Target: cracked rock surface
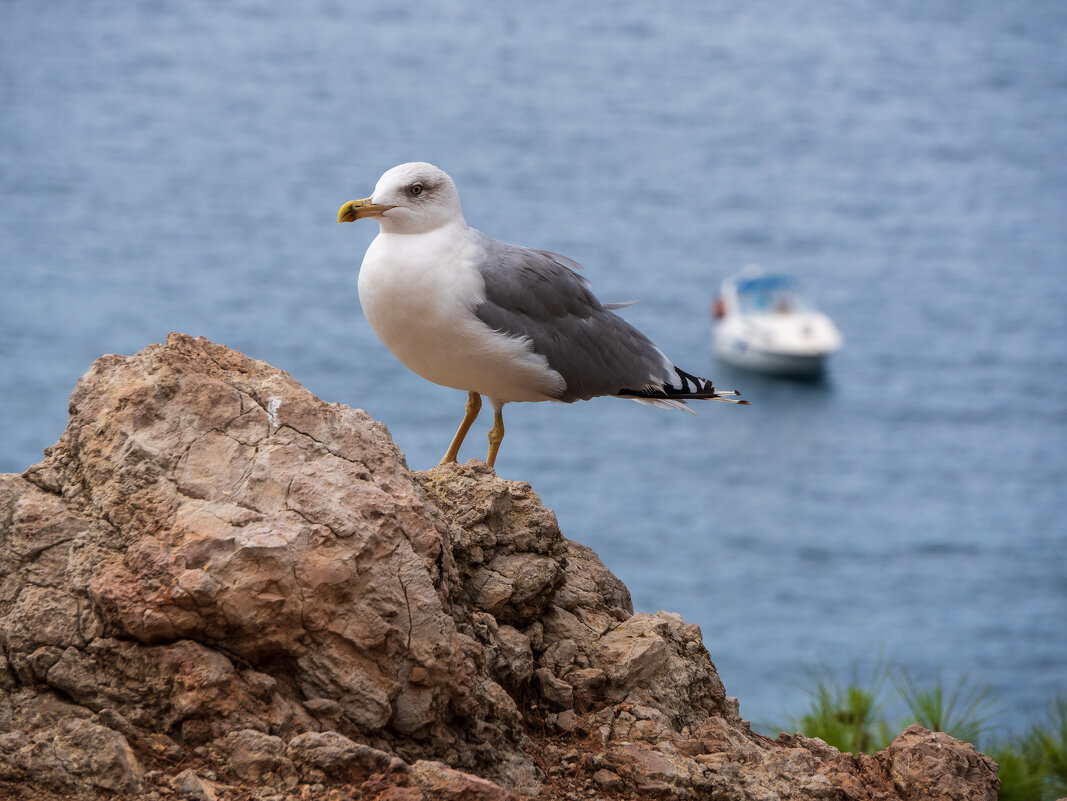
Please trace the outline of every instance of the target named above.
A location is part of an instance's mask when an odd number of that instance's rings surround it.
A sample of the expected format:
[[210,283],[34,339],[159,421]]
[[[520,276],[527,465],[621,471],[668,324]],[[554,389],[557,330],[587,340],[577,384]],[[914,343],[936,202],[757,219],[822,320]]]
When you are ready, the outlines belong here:
[[590,549],[566,539],[528,484],[502,480],[478,461],[411,474],[385,428],[360,410],[319,401],[284,372],[206,340],[175,334],[131,357],[104,356],[80,379],[71,399],[69,426],[41,463],[18,475],[0,475],[0,792],[26,798],[80,796],[247,798],[568,798],[605,793],[642,797],[745,799],[796,798],[996,798],[996,765],[966,744],[913,727],[877,757],[854,757],[794,734],[771,741],[752,732],[723,688],[697,628],[671,613],[634,614],[627,590]]

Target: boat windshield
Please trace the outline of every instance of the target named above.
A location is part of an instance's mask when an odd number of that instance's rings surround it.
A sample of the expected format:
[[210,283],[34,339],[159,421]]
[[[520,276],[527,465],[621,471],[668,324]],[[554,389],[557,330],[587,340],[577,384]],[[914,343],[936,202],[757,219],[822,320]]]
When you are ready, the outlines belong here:
[[813,311],[815,307],[801,294],[798,282],[787,276],[771,275],[743,280],[737,283],[737,292],[739,309],[742,314],[795,313]]

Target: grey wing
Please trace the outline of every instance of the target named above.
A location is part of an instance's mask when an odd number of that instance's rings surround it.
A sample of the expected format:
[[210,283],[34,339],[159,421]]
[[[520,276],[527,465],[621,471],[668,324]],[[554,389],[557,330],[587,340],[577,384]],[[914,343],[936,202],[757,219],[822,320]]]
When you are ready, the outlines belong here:
[[480,266],[485,285],[485,300],[474,309],[475,315],[492,328],[516,336],[528,338],[533,349],[544,356],[552,368],[561,374],[566,385],[558,400],[569,402],[605,395],[617,395],[623,390],[639,390],[671,380],[673,366],[645,335],[606,308],[592,293],[589,282],[573,270],[577,263],[557,254],[500,243],[484,235],[485,257]]

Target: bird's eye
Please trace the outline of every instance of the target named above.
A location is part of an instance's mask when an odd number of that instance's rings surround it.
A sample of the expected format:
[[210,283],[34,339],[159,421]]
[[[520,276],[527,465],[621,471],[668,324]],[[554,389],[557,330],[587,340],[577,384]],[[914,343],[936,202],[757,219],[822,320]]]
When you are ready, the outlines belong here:
[[408,191],[412,196],[417,197],[423,193],[424,189],[423,185],[420,183],[416,183],[409,187]]

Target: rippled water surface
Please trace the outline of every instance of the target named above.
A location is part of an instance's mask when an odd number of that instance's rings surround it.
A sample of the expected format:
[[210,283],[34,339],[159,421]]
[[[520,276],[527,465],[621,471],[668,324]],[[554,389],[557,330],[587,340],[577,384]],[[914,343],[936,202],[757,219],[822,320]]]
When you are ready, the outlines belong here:
[[[868,668],[882,655],[922,676],[970,674],[1001,692],[1004,725],[1021,728],[1067,683],[1067,399],[1067,6],[1057,2],[705,3],[578,5],[551,0],[510,10],[481,4],[214,3],[6,3],[0,16],[0,471],[21,471],[61,434],[72,385],[100,353],[132,353],[176,330],[211,338],[283,368],[323,398],[365,408],[386,423],[416,469],[436,463],[462,413],[463,393],[431,386],[402,368],[373,337],[357,305],[356,270],[376,225],[336,226],[340,203],[369,193],[381,171],[404,160],[432,160],[454,175],[470,222],[502,239],[562,252],[581,262],[604,300],[643,302],[625,313],[684,368],[742,388],[752,408],[702,405],[696,418],[619,401],[509,405],[499,473],[532,482],[571,538],[590,544],[631,589],[637,608],[674,610],[700,626],[729,691],[749,718],[774,724],[803,711],[803,667]],[[731,372],[710,358],[707,305],[722,277],[752,261],[799,274],[846,334],[846,344],[824,382],[798,385]],[[462,456],[484,458],[482,434],[470,438]]]

